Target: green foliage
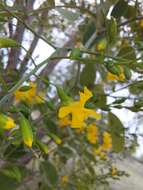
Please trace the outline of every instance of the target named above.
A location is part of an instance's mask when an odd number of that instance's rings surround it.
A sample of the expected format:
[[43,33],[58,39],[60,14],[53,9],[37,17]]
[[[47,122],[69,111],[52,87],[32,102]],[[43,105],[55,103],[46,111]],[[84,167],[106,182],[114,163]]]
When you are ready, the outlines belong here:
[[72,49],[72,50],[70,54],[70,58],[74,60],[78,59],[81,55],[80,49],[79,48],[76,48]]
[[108,117],[109,121],[109,129],[111,133],[112,139],[112,141],[113,151],[118,152],[122,152],[124,149],[124,130],[125,132],[123,124],[121,122],[117,116],[110,112],[109,113]]
[[127,63],[128,65],[130,60],[133,62],[135,62],[136,58],[136,54],[135,53],[134,48],[133,48],[128,44],[129,45],[122,46],[118,54],[118,56],[124,59],[126,59]]
[[16,48],[20,47],[20,44],[14,40],[9,38],[4,38],[0,37],[0,48],[5,48],[14,47],[18,47]]
[[113,17],[110,18],[112,19],[107,19],[106,23],[107,27],[107,42],[110,44],[114,44],[116,42],[117,36],[117,23],[115,18]]
[[3,168],[1,172],[2,174],[6,176],[14,179],[18,182],[20,182],[22,177],[21,174],[21,173],[18,167],[11,165],[10,166],[6,166],[6,168]]
[[45,162],[41,162],[40,166],[41,174],[42,172],[45,179],[45,183],[47,183],[47,185],[52,186],[56,186],[56,185],[58,181],[58,175],[55,167],[52,163],[48,161],[43,161]]
[[96,73],[95,64],[91,63],[87,63],[83,69],[80,75],[80,82],[82,86],[86,86],[89,87],[93,85],[95,81],[96,75]]
[[[138,1],[115,0],[109,1],[95,1],[96,4],[86,1],[70,1],[64,0],[57,6],[56,2],[51,0],[45,0],[37,9],[33,5],[34,1],[16,1],[10,6],[4,0],[0,4],[0,109],[0,115],[7,115],[10,119],[8,125],[15,123],[14,129],[2,130],[6,122],[0,122],[0,189],[5,190],[29,189],[33,190],[37,189],[42,190],[93,190],[110,189],[110,185],[109,181],[117,179],[122,179],[121,176],[126,174],[118,172],[112,176],[113,153],[117,157],[126,151],[130,151],[132,147],[137,147],[138,133],[130,134],[130,125],[126,130],[119,115],[114,114],[115,108],[126,113],[125,108],[137,114],[143,110],[143,97],[142,99],[143,85],[142,75],[143,67],[143,23],[142,16],[143,8]],[[54,52],[50,57],[48,51],[44,48],[45,60],[40,63],[37,57],[42,58],[41,50],[38,45],[41,40],[51,46]],[[106,19],[109,11],[113,6],[110,19]],[[30,85],[31,80],[36,88],[32,91]],[[30,102],[22,98],[23,94],[29,97]],[[39,54],[35,55],[34,49],[38,49]],[[59,114],[60,110],[65,117],[61,118]],[[124,89],[130,92],[128,94],[122,93]],[[60,61],[61,65],[54,70],[55,67]],[[16,98],[16,93],[18,89],[19,97]],[[121,75],[124,80],[119,80]],[[112,77],[107,77],[109,73]]]
[[121,71],[120,67],[112,62],[108,62],[106,65],[107,70],[113,74],[118,75],[122,74],[121,73]]
[[16,181],[16,180],[13,179],[2,174],[0,174],[0,177],[1,189],[6,190],[10,190],[8,189],[15,190],[18,186],[18,185]]
[[94,33],[96,29],[95,24],[95,22],[93,21],[87,21],[87,24],[83,26],[82,33],[83,31],[83,36],[82,43],[85,45],[90,38]]
[[127,80],[130,80],[131,79],[131,75],[132,75],[131,71],[128,67],[124,66],[124,74]]
[[127,9],[128,3],[124,0],[118,0],[116,4],[115,4],[111,14],[113,16],[116,18],[120,18],[120,17],[125,15],[127,11]]

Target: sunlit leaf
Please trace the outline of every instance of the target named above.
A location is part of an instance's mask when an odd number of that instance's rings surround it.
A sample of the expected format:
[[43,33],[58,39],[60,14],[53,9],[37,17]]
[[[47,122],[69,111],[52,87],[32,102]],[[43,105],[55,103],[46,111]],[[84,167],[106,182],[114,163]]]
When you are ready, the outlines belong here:
[[14,40],[13,39],[0,37],[0,48],[5,48],[16,47],[20,47],[20,44]]

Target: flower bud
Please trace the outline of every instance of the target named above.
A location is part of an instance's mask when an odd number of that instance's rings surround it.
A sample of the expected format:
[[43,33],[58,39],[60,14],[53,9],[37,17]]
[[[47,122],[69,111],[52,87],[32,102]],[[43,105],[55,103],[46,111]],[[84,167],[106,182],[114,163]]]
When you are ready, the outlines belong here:
[[56,144],[60,145],[62,142],[62,140],[56,135],[52,133],[50,133],[50,137],[53,139]]
[[31,148],[32,147],[33,139],[33,134],[32,129],[28,120],[22,115],[21,114],[20,120],[19,120],[21,132],[24,144]]
[[49,150],[48,146],[42,142],[38,140],[36,140],[36,143],[39,148],[43,153],[48,154]]
[[10,117],[7,116],[3,114],[0,114],[0,128],[5,129],[10,129],[15,127],[15,125],[14,120]]

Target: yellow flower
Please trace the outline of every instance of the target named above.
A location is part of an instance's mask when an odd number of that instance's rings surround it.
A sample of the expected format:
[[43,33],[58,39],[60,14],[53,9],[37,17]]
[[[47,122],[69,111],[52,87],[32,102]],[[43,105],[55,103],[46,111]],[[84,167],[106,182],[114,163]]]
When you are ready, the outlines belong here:
[[100,41],[99,42],[96,46],[96,50],[99,51],[104,51],[106,48],[106,43],[105,39],[103,39]]
[[32,146],[33,140],[30,138],[28,138],[24,140],[24,144],[28,146],[30,149]]
[[112,147],[112,140],[111,136],[108,132],[104,132],[103,135],[103,139],[102,150],[107,151],[111,149]]
[[66,176],[62,176],[61,179],[61,183],[63,184],[67,184],[69,180],[69,177],[65,175]]
[[14,128],[16,124],[15,123],[13,119],[12,118],[7,116],[3,114],[0,114],[0,127],[4,129],[10,129]]
[[37,93],[37,85],[35,83],[31,82],[30,81],[29,88],[29,89],[25,91],[23,91],[19,89],[15,91],[15,94],[14,92],[16,102],[24,101],[29,103],[31,104],[35,103],[39,104],[44,102],[43,97],[44,99],[45,94],[42,92]]
[[118,171],[116,167],[114,166],[112,166],[111,170],[111,174],[113,177],[116,176]]
[[63,128],[64,127],[70,125],[71,123],[70,119],[66,116],[66,117],[63,118],[59,120],[59,127]]
[[15,123],[13,119],[9,117],[8,116],[6,124],[5,129],[10,129],[15,127]]
[[97,125],[89,125],[87,129],[87,138],[88,140],[91,144],[95,144],[97,141],[98,134],[98,130],[96,126]]
[[123,69],[120,65],[121,74],[119,76],[111,73],[112,72],[108,72],[107,75],[107,80],[112,81],[116,80],[119,81],[124,81],[125,80],[125,76],[123,72],[125,71]]
[[99,158],[103,160],[104,159],[106,159],[106,155],[103,151],[102,147],[98,147],[100,148],[94,150],[94,155],[99,156]]
[[93,110],[91,109],[84,108],[84,106],[87,100],[91,97],[92,97],[92,93],[85,87],[84,88],[84,93],[80,92],[80,100],[78,101],[73,102],[69,103],[69,105],[61,107],[58,114],[59,118],[63,118],[70,114],[72,115],[71,123],[71,127],[74,128],[82,128],[86,125],[85,123],[85,119],[89,118],[87,117],[92,117],[98,119],[100,119],[101,116]]
[[114,81],[114,80],[123,81],[125,80],[125,77],[123,73],[122,73],[118,76],[113,74],[109,72],[107,74],[107,80]]

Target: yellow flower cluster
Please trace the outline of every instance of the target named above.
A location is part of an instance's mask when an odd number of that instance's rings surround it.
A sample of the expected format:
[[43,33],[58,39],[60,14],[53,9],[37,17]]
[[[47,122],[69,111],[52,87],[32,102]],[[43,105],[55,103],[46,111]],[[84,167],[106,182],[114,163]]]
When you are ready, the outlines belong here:
[[92,144],[96,144],[97,143],[98,135],[98,130],[96,126],[97,125],[91,124],[93,125],[89,125],[87,128],[87,137],[88,141]]
[[[92,117],[96,119],[100,119],[101,115],[93,110],[92,109],[88,109],[84,107],[87,100],[93,96],[91,92],[85,86],[84,88],[84,93],[80,92],[80,99],[79,101],[71,102],[66,106],[62,106],[59,110],[59,111],[58,115],[60,119],[64,119],[63,123],[64,122],[66,122],[71,125],[72,128],[78,128],[80,129],[85,127],[86,125],[85,121],[88,117]],[[71,121],[69,122],[65,117],[69,116],[69,113],[71,116]]]
[[[59,111],[58,115],[60,119],[59,122],[59,126],[61,127],[70,126],[73,128],[74,128],[79,131],[86,132],[86,136],[89,143],[94,144],[98,143],[99,144],[98,140],[99,134],[98,128],[97,128],[95,123],[89,124],[91,125],[86,124],[86,120],[88,117],[92,117],[96,119],[100,119],[101,117],[101,115],[93,110],[92,109],[88,109],[84,107],[86,102],[92,95],[91,91],[89,91],[85,86],[84,88],[84,93],[80,92],[80,100],[78,101],[68,103],[68,105],[66,106],[62,106],[59,110]],[[106,157],[106,156],[105,152],[108,151],[112,148],[112,141],[111,136],[108,132],[104,132],[103,135],[103,142],[101,146],[97,149],[97,147],[94,151],[95,155],[97,155],[102,159]]]
[[111,149],[112,147],[112,141],[111,136],[108,132],[104,132],[103,135],[103,141],[102,150],[106,151]]
[[112,147],[112,140],[111,136],[108,132],[104,132],[103,135],[103,143],[99,148],[94,150],[94,154],[98,156],[102,159],[106,158],[105,152],[110,150]]
[[21,89],[16,90],[14,94],[16,102],[22,102],[20,101],[28,102],[30,104],[39,104],[44,102],[44,98],[45,94],[42,92],[37,92],[37,85],[35,83],[31,82],[30,81],[29,88],[29,89],[25,91],[19,90]]

